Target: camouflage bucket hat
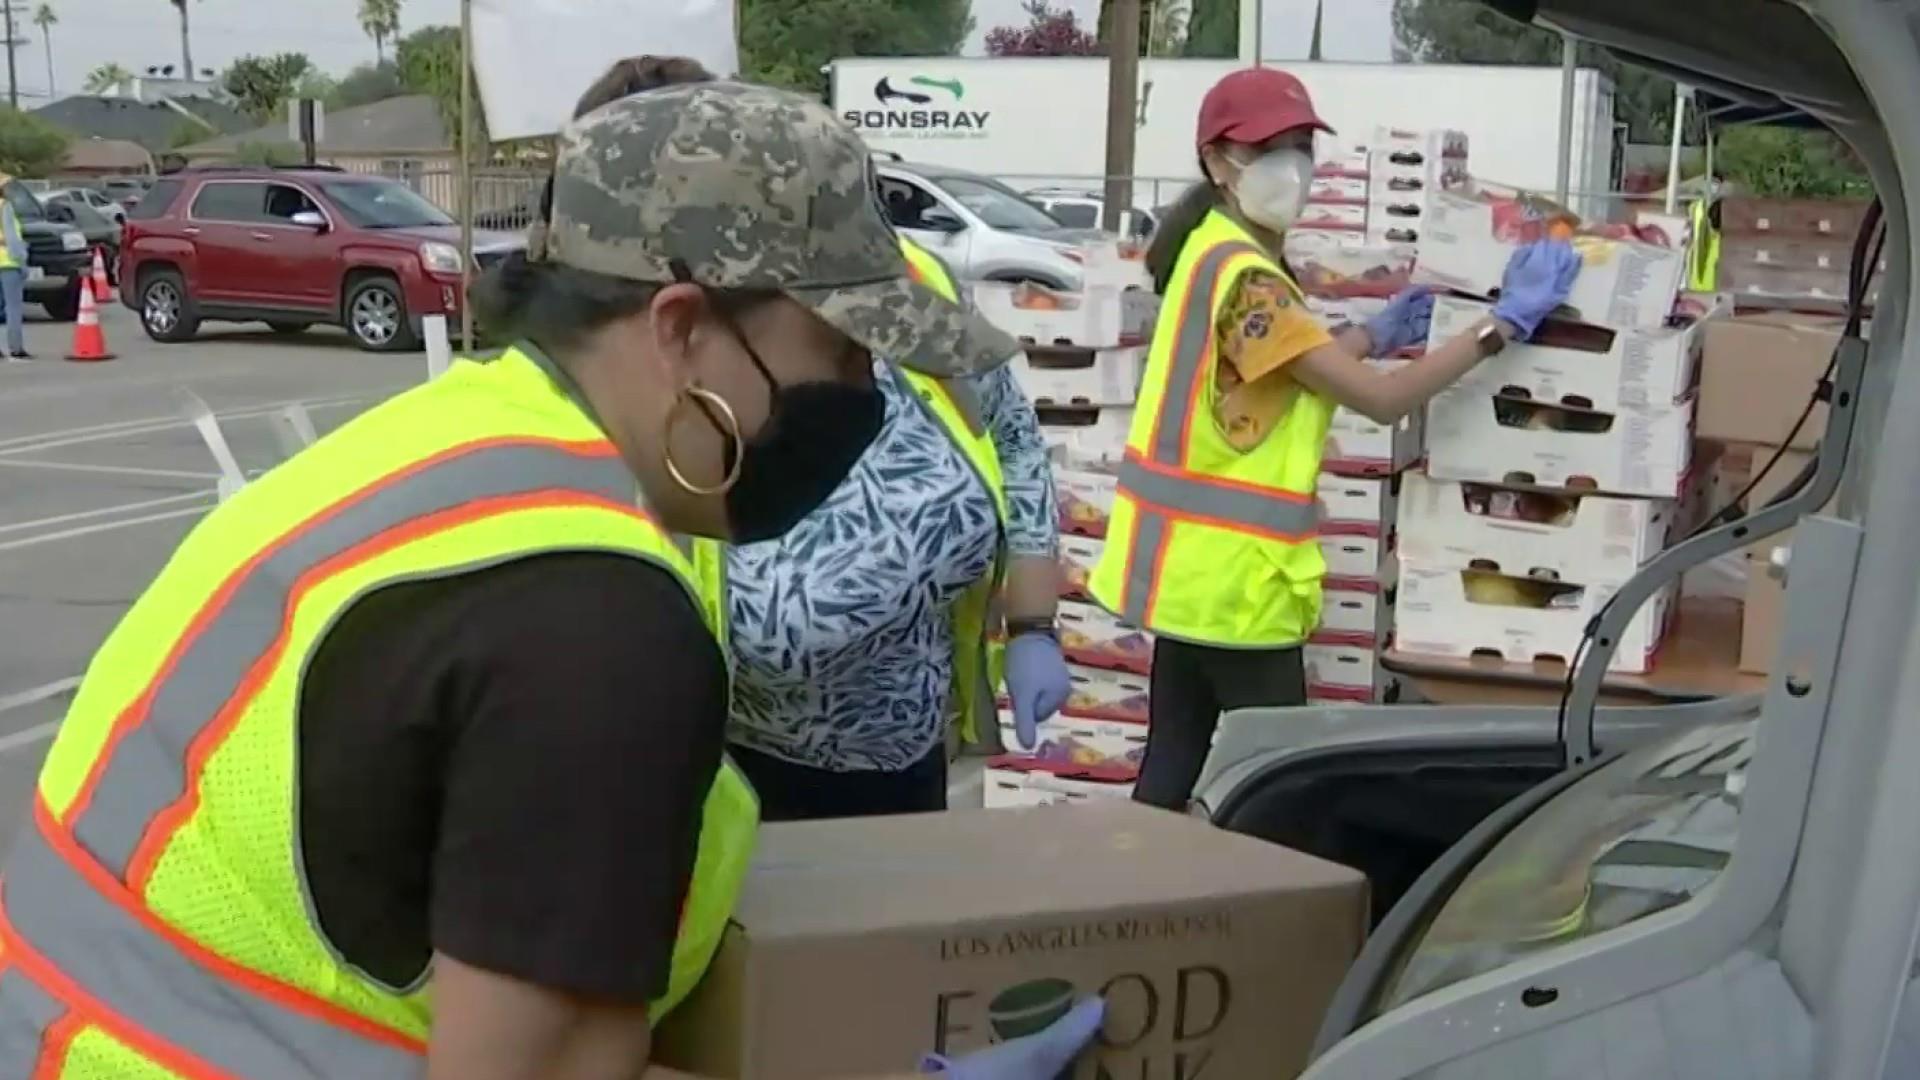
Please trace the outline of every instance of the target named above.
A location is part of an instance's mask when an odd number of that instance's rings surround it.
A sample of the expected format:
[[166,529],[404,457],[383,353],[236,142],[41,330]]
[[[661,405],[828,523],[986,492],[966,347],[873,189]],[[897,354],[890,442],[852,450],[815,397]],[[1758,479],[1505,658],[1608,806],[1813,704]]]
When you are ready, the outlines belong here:
[[645,282],[675,282],[677,263],[698,283],[714,289],[780,290],[884,360],[937,376],[969,375],[997,368],[1020,349],[1014,338],[911,280],[905,257],[873,194],[870,153],[860,138],[820,103],[782,90],[720,80],[664,88],[622,99],[578,119],[562,132],[556,164],[552,213],[544,257],[576,268]]

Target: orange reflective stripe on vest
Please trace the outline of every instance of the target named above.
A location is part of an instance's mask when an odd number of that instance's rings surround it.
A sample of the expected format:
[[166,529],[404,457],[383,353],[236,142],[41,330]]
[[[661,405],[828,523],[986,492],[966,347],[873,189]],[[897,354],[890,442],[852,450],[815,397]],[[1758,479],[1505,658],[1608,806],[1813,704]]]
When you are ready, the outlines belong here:
[[[151,912],[141,898],[156,861],[199,808],[201,773],[286,654],[295,612],[312,588],[385,552],[483,518],[542,507],[589,506],[641,518],[634,479],[610,443],[513,436],[468,442],[403,467],[359,488],[297,524],[227,575],[168,653],[152,682],[116,719],[62,821],[36,796],[36,825],[17,840],[0,893],[6,962],[49,996],[165,1068],[193,1077],[352,1077],[363,1080],[420,1076],[424,1043],[286,983],[222,959]],[[17,1047],[24,1033],[0,1026],[0,1047]],[[42,1031],[41,1062],[50,1060]]]
[[1119,614],[1134,625],[1146,625],[1154,602],[1173,521],[1186,520],[1257,534],[1289,542],[1305,542],[1317,535],[1318,511],[1312,495],[1247,484],[1185,468],[1193,425],[1209,421],[1203,414],[1215,345],[1215,316],[1221,292],[1236,280],[1234,261],[1259,252],[1249,245],[1228,243],[1213,247],[1199,262],[1180,313],[1164,401],[1154,420],[1147,456],[1130,449],[1120,465],[1118,485],[1137,505]]

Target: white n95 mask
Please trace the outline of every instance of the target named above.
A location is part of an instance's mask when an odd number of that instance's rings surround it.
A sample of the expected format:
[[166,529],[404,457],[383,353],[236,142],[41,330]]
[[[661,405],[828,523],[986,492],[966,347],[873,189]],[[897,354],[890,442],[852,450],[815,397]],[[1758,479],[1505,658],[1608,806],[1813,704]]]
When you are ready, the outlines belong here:
[[1311,154],[1294,147],[1284,147],[1265,153],[1242,167],[1234,188],[1241,211],[1254,223],[1283,233],[1300,218],[1310,191],[1315,164]]

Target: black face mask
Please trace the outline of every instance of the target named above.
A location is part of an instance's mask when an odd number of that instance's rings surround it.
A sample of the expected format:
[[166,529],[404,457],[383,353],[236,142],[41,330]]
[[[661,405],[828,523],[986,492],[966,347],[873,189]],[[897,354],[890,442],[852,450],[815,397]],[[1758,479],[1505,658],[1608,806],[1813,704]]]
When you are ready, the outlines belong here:
[[[756,543],[783,535],[826,500],[842,482],[879,433],[884,417],[884,400],[876,385],[861,387],[834,381],[813,381],[785,387],[776,380],[736,326],[733,332],[769,387],[771,407],[764,425],[738,449],[740,469],[736,484],[724,496],[732,543]],[[735,441],[726,438],[725,472],[731,473],[735,463]],[[727,433],[709,411],[708,420]]]

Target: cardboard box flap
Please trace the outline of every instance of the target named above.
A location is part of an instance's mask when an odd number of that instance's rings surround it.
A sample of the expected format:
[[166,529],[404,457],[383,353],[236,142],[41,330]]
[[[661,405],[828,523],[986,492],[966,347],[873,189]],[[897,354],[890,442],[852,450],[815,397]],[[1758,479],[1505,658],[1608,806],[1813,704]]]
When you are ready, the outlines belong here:
[[[1214,898],[1325,889],[1349,896],[1364,880],[1358,871],[1172,813],[1118,800],[1106,803],[947,813],[937,833],[915,816],[765,825],[749,882],[734,919],[758,940],[836,935],[884,926],[893,929],[948,925],[982,918],[1019,919],[1071,911],[1089,912],[1191,902],[1198,882]],[[1019,845],[1008,844],[1010,834],[1023,837]]]

